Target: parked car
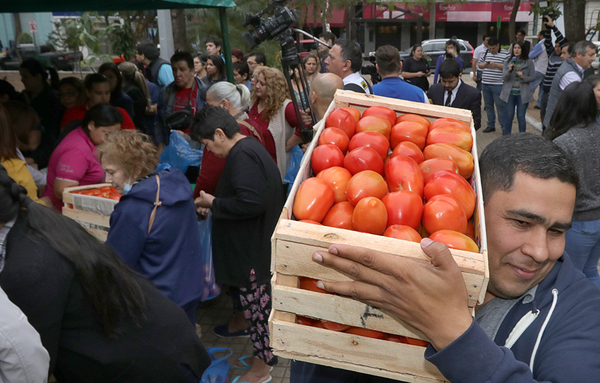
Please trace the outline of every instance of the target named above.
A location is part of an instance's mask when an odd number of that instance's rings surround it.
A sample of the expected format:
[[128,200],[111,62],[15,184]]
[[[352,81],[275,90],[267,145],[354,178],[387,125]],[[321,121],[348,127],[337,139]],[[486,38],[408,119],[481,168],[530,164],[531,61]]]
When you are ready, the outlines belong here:
[[[424,56],[426,56],[433,71],[434,70],[439,56],[445,54],[445,49],[444,51],[445,43],[451,38],[445,38],[443,39],[439,39],[423,40],[421,44],[423,48]],[[460,48],[459,55],[464,63],[464,69],[472,68],[471,66],[474,49],[469,42],[461,39],[456,39]],[[400,57],[402,61],[409,57],[412,48],[407,49],[407,50],[400,52]]]
[[592,66],[596,71],[600,66],[600,57],[598,52],[600,52],[600,41],[593,41],[596,47],[596,59],[593,63],[592,61]]
[[81,52],[56,52],[50,51],[50,47],[46,45],[39,46],[39,54],[36,50],[35,46],[32,44],[23,44],[15,48],[9,49],[6,54],[0,56],[0,69],[5,70],[18,70],[20,63],[17,53],[17,49],[21,57],[21,60],[25,60],[31,58],[35,58],[39,60],[44,64],[48,66],[52,66],[58,70],[66,70],[70,71],[74,70],[75,63],[81,61],[83,57]]

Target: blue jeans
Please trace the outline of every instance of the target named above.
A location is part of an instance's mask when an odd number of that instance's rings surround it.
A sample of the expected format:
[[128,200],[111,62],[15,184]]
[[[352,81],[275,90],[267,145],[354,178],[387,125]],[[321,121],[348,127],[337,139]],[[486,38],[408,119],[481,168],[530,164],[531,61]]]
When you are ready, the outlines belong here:
[[535,74],[535,79],[531,86],[532,93],[535,93],[536,88],[539,86],[539,91],[538,95],[537,104],[536,102],[537,107],[541,108],[541,102],[544,92],[542,83],[545,76],[545,75],[541,73],[536,71]]
[[600,259],[600,219],[593,221],[572,221],[572,228],[566,232],[566,237],[565,250],[569,255],[575,268],[582,271],[590,281],[600,288],[600,276],[598,272],[598,263]]
[[509,95],[506,112],[506,117],[505,124],[503,128],[503,135],[507,135],[511,134],[513,120],[515,112],[515,106],[517,110],[517,119],[519,128],[519,132],[526,132],[526,122],[525,117],[528,104],[522,104],[520,95]]
[[487,117],[487,127],[491,128],[495,128],[495,124],[496,116],[494,106],[495,105],[497,109],[498,115],[498,121],[504,133],[504,123],[506,112],[506,103],[500,99],[500,94],[502,89],[502,85],[497,85],[483,84],[482,89],[483,97],[485,102]]
[[476,83],[476,87],[481,93],[482,89],[482,84],[481,80],[482,76],[482,70],[477,70],[476,73],[477,77],[479,80],[480,81]]

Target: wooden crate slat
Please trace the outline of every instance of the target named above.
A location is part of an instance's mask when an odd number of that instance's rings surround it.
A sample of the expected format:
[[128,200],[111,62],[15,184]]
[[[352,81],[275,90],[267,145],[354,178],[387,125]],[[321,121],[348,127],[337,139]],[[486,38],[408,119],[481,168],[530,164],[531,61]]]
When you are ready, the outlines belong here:
[[[273,319],[272,345],[275,354],[293,359],[340,368],[348,369],[347,358],[351,355],[353,363],[352,370],[374,375],[410,382],[442,382],[446,381],[439,371],[430,363],[425,360],[423,356],[425,349],[419,346],[405,345],[399,348],[397,343],[327,330],[280,321]],[[276,336],[279,332],[285,336]]]

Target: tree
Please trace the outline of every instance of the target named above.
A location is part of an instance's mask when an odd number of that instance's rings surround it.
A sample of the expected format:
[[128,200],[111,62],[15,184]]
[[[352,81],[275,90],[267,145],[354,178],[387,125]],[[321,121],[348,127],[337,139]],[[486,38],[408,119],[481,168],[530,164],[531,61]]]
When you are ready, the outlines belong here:
[[510,41],[515,38],[516,34],[515,27],[515,23],[516,17],[520,4],[520,0],[515,0],[514,3],[513,8],[511,12],[509,23],[509,31]]
[[184,9],[172,9],[171,12],[172,27],[173,37],[174,46],[175,50],[179,50],[190,51],[190,45],[187,38],[186,23],[186,17]]
[[570,41],[577,42],[585,39],[585,13],[586,1],[578,0],[564,0],[563,4],[564,6],[564,15],[565,35]]

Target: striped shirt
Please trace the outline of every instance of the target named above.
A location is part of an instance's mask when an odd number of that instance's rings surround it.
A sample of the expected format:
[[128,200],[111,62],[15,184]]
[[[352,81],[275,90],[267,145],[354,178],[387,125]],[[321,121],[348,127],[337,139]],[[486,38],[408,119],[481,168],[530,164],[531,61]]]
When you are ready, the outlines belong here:
[[[543,80],[543,87],[544,91],[549,91],[553,81],[555,75],[557,70],[563,62],[561,56],[556,54],[554,50],[554,46],[551,39],[550,30],[546,29],[544,32],[545,41],[544,42],[548,56],[548,64],[545,76]],[[555,35],[556,39],[555,43],[562,44],[565,39],[559,30],[555,26],[552,29]]]
[[[482,83],[490,85],[502,85],[503,81],[502,74],[503,70],[494,68],[484,68],[482,74]],[[493,54],[487,49],[484,54],[480,57],[479,62],[481,63],[485,63],[487,62],[500,64],[502,67],[508,55],[508,51],[501,49],[497,54]]]

